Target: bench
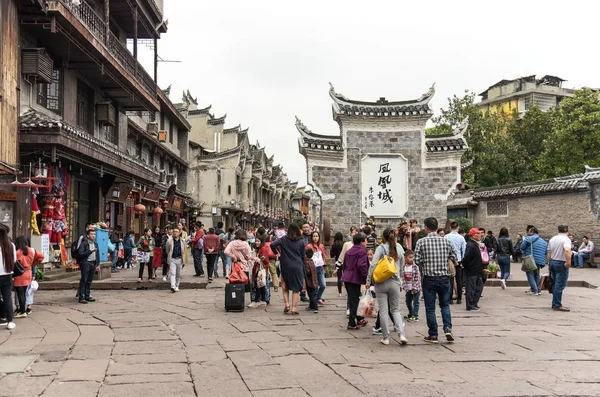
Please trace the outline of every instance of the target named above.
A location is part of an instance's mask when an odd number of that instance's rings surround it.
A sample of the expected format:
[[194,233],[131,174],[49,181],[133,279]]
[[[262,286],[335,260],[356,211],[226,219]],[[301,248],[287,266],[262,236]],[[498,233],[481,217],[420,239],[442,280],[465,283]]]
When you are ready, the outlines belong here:
[[585,267],[596,268],[600,268],[600,256],[594,256],[596,257],[591,257],[585,260],[583,266]]

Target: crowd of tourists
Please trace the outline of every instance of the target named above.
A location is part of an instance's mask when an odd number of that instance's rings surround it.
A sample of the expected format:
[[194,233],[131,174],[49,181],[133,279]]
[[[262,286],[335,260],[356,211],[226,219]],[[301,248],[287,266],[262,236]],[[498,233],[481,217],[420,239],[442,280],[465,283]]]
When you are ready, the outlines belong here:
[[[388,324],[390,319],[402,345],[408,343],[404,330],[406,323],[419,322],[420,300],[424,301],[428,332],[424,340],[431,343],[438,343],[438,326],[435,311],[435,301],[439,302],[442,320],[442,330],[447,341],[453,342],[450,304],[461,304],[464,296],[466,311],[478,312],[484,286],[490,271],[487,265],[494,262],[498,263],[501,286],[506,289],[510,273],[511,259],[523,262],[532,295],[539,296],[546,280],[551,280],[553,296],[552,309],[569,312],[562,304],[562,292],[566,285],[569,267],[583,266],[583,261],[593,256],[594,245],[586,236],[579,246],[565,226],[559,226],[557,235],[548,243],[540,237],[536,226],[528,225],[525,236],[518,234],[514,245],[506,228],[500,230],[498,237],[482,228],[461,229],[457,222],[450,222],[448,231],[438,227],[436,218],[426,218],[421,229],[414,219],[395,228],[386,228],[378,237],[372,218],[362,227],[351,227],[348,236],[340,232],[335,233],[329,254],[335,266],[333,273],[337,278],[337,291],[340,298],[345,290],[347,298],[347,330],[358,331],[369,323],[358,309],[362,298],[368,295],[377,300],[379,310],[372,334],[382,335],[381,344],[388,345],[390,338]],[[225,229],[222,222],[206,230],[201,222],[197,222],[189,236],[184,224],[170,225],[165,228],[146,229],[136,243],[133,231],[123,235],[118,227],[111,231],[109,238],[113,272],[134,267],[139,262],[139,283],[147,270],[147,281],[153,282],[160,267],[163,282],[168,282],[173,293],[178,292],[183,268],[190,257],[193,261],[195,277],[206,277],[209,283],[219,276],[219,262],[222,277],[229,278],[234,262],[248,278],[245,290],[250,296],[250,308],[269,305],[272,287],[276,293],[281,288],[284,301],[284,314],[299,315],[299,302],[307,302],[306,310],[316,314],[326,303],[323,296],[326,288],[325,271],[327,255],[320,232],[306,221],[301,225],[292,222],[286,229],[282,222],[274,229],[260,228],[245,230],[238,226]],[[0,324],[14,329],[13,318],[25,317],[30,313],[37,284],[34,280],[35,266],[43,261],[43,255],[29,247],[27,239],[22,236],[10,241],[8,227],[0,225]],[[73,244],[72,255],[76,258],[82,272],[77,296],[80,304],[96,301],[91,294],[91,285],[95,272],[99,270],[100,255],[93,225],[88,224],[84,234]],[[548,264],[550,275],[542,281],[541,271]],[[400,311],[403,292],[407,313],[403,317]],[[13,311],[12,294],[13,286],[17,310]]]

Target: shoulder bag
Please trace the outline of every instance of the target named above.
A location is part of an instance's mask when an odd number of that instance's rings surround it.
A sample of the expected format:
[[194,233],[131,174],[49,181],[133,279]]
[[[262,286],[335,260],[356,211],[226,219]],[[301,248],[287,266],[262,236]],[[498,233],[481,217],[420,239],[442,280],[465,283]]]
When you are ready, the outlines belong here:
[[382,244],[383,255],[381,259],[379,260],[373,273],[373,281],[377,284],[382,283],[397,274],[397,270],[396,268],[394,259],[392,257],[388,256],[383,245]]
[[450,277],[455,277],[456,275],[456,270],[455,265],[453,260],[449,259],[447,260],[449,269]]
[[19,260],[16,260],[14,263],[13,273],[13,277],[18,277],[24,274],[25,272],[25,270],[22,264]]
[[524,256],[523,258],[521,270],[525,272],[529,272],[537,270],[537,266],[534,259],[533,254],[533,242],[534,244],[533,237],[530,242],[530,255]]

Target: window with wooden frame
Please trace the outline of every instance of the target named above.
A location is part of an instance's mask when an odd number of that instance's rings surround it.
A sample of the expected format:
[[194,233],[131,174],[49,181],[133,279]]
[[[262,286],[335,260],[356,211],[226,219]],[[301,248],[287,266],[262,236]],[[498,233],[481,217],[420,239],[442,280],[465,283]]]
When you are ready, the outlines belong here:
[[62,74],[60,69],[54,69],[52,75],[52,83],[49,84],[45,83],[37,83],[36,86],[37,91],[36,96],[36,102],[41,106],[59,115],[62,115],[62,82],[61,78]]
[[[115,115],[115,125],[103,125],[103,123],[99,123],[100,125],[100,131],[102,132],[102,136],[104,140],[115,145],[118,145],[119,138],[118,135],[118,115]],[[118,104],[111,102],[112,107],[115,109],[115,113],[117,112]]]
[[101,127],[102,128],[105,141],[116,145],[118,142],[116,132],[116,126],[106,125]]
[[94,101],[93,102],[94,94],[92,89],[80,80],[78,80],[77,83],[76,117],[76,123],[78,127],[82,128],[89,133],[93,133],[93,129]]

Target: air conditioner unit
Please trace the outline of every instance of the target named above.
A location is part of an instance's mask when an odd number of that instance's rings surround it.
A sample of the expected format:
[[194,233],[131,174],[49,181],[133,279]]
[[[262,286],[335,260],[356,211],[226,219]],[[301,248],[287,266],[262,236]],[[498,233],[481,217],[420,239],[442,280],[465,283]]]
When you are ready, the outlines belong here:
[[103,125],[116,126],[116,111],[114,107],[111,102],[103,102],[96,104],[96,120]]
[[155,136],[158,134],[158,123],[156,122],[149,122],[147,125],[147,132],[152,135]]
[[53,62],[45,48],[25,48],[21,50],[21,71],[23,75],[35,77],[39,81],[50,84],[52,82],[53,68]]
[[167,140],[167,131],[165,130],[162,130],[158,131],[158,140],[161,142],[166,142]]

